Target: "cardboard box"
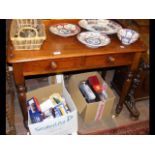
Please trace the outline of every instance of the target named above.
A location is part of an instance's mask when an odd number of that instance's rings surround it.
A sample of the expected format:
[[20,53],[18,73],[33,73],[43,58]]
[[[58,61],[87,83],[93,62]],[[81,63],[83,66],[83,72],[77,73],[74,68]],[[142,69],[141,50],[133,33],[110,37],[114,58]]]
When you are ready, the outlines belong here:
[[66,100],[66,102],[71,112],[63,116],[56,118],[48,118],[46,119],[41,122],[32,124],[30,118],[30,116],[28,116],[28,126],[31,134],[38,135],[42,135],[55,134],[59,135],[66,134],[71,134],[77,132],[78,128],[77,114],[77,110],[73,101],[70,95],[66,89],[63,83],[57,83],[59,84],[54,84],[44,87],[28,92],[26,96],[27,96],[27,99],[29,99],[34,96],[37,97],[37,98],[40,103],[44,101],[49,98],[49,96],[53,93],[58,93],[64,96]]
[[102,118],[109,117],[113,114],[112,113],[111,111],[114,103],[115,96],[112,91],[110,87],[108,86],[107,90],[108,98],[106,102],[98,101],[100,102],[87,103],[85,99],[79,89],[79,83],[84,80],[88,80],[86,79],[90,76],[96,75],[98,78],[100,83],[102,83],[104,82],[102,78],[98,72],[91,72],[87,73],[77,74],[71,76],[69,80],[68,86],[68,90],[74,101],[76,106],[79,113],[83,118],[86,123],[90,123],[89,122],[101,120]]

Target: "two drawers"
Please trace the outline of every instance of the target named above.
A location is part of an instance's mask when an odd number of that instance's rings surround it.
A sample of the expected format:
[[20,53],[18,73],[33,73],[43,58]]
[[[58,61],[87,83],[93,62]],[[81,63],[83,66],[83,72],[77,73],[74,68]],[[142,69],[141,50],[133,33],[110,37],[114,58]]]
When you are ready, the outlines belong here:
[[23,66],[23,69],[24,75],[47,74],[45,73],[55,73],[69,71],[86,69],[95,68],[109,67],[114,66],[128,65],[132,63],[134,55],[133,53],[130,53],[126,54],[113,54],[101,55],[89,56],[85,56],[69,58],[62,58],[56,59],[44,60],[29,62],[25,62]]

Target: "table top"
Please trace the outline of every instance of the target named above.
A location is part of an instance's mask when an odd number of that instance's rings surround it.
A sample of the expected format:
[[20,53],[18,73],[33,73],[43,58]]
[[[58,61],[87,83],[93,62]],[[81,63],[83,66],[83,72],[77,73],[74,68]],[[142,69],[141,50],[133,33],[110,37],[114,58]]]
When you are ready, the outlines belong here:
[[[55,35],[50,32],[49,29],[50,26],[57,23],[71,23],[78,24],[79,19],[54,19],[50,20],[43,20],[46,30],[46,35],[47,37],[42,46],[40,50],[26,50],[18,51],[14,50],[11,41],[9,40],[7,45],[7,59],[9,63],[15,63],[26,62],[44,60],[51,59],[64,58],[68,58],[84,56],[104,55],[105,54],[117,54],[121,53],[121,54],[125,53],[136,52],[144,52],[148,49],[146,47],[140,39],[136,42],[123,48],[121,48],[122,45],[118,38],[116,34],[112,35],[109,35],[111,40],[110,44],[106,46],[97,48],[95,49],[89,48],[83,44],[79,42],[76,36],[68,37],[66,38]],[[55,52],[58,51],[62,53],[58,55],[54,55],[53,52]],[[86,31],[83,29],[81,29],[81,31]]]

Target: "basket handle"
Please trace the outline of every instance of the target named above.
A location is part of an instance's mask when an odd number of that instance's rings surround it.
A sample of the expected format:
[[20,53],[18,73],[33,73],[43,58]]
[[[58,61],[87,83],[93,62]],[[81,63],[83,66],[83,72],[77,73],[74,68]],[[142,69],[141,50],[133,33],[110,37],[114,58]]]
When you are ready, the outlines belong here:
[[22,37],[20,35],[21,31],[25,30],[26,29],[32,30],[35,31],[35,36],[33,37],[38,37],[38,32],[35,28],[31,27],[21,27],[18,32],[18,37]]

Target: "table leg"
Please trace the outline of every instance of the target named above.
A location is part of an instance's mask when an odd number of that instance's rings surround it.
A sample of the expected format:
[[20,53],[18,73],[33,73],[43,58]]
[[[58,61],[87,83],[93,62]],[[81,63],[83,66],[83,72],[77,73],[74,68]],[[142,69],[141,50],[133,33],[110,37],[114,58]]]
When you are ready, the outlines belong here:
[[[138,66],[140,61],[141,53],[136,53],[133,61],[133,64],[131,65],[129,70],[127,76],[123,85],[122,91],[120,97],[119,103],[117,104],[115,112],[116,116],[118,116],[122,110],[123,108],[123,106],[124,104],[129,105],[128,103],[130,103],[128,102],[132,103],[132,106],[128,106],[127,107],[131,110],[129,110],[132,116],[137,116],[135,117],[139,116],[139,112],[137,110],[135,106],[135,102],[133,102],[133,98],[132,97],[129,97],[129,93],[131,86],[134,76],[134,75],[138,69]],[[132,107],[132,111],[131,108],[131,107]],[[130,95],[131,96],[131,92]]]
[[128,109],[130,113],[131,119],[136,120],[137,120],[140,114],[137,108],[136,107],[134,96],[135,90],[137,88],[139,84],[139,79],[134,78],[133,81],[133,83],[132,84],[129,92],[125,98],[125,104]]
[[26,92],[25,81],[23,73],[23,65],[21,64],[14,64],[13,67],[14,77],[17,88],[18,96],[21,109],[23,117],[24,125],[27,130],[28,128],[28,116],[27,112],[26,99]]
[[19,85],[17,83],[18,96],[20,104],[21,110],[22,110],[23,118],[24,125],[27,130],[28,128],[28,116],[26,102],[26,89],[25,84]]
[[130,90],[127,96],[126,95],[125,104],[130,112],[131,119],[136,120],[137,120],[140,114],[137,108],[136,107],[134,95],[137,87],[138,87],[141,81],[140,80],[141,75],[142,71],[149,68],[149,65],[145,64],[144,60],[143,62],[142,60],[139,66],[138,71],[139,72],[137,72],[135,77],[134,77],[132,85]]
[[131,71],[129,71],[123,86],[122,91],[120,97],[119,103],[117,104],[115,112],[117,117],[117,115],[119,115],[123,108],[124,103],[126,95],[127,95],[129,88],[131,84],[134,73]]
[[7,93],[9,96],[10,100],[6,100],[6,115],[9,126],[9,130],[5,132],[7,133],[5,134],[12,134],[12,135],[16,134],[15,124],[14,109],[14,98],[15,94],[13,88],[13,83],[12,79],[13,80],[10,72],[8,66],[6,66],[6,78],[8,86],[8,90]]

